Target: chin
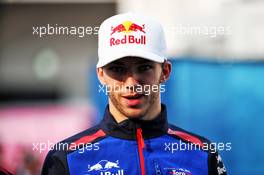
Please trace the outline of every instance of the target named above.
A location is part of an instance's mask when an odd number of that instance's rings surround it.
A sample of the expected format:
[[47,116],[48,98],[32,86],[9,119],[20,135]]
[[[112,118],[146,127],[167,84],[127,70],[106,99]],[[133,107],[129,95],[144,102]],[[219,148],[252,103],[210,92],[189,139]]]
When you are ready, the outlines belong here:
[[127,117],[132,119],[133,117],[133,119],[138,118],[144,117],[142,116],[146,113],[145,112],[143,109],[131,108],[126,109],[128,110],[124,110],[126,111],[126,115]]

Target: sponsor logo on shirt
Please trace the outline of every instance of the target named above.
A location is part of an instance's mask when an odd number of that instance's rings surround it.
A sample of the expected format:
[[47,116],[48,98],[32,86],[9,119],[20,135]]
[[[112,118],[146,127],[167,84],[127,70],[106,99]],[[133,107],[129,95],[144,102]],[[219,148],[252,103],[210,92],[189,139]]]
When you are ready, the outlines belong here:
[[88,165],[87,175],[119,175],[124,175],[124,171],[119,165],[119,161],[117,160],[114,162],[107,160],[100,160],[99,162],[92,165]]
[[188,170],[183,168],[164,168],[164,169],[166,173],[166,175],[192,175],[191,171]]

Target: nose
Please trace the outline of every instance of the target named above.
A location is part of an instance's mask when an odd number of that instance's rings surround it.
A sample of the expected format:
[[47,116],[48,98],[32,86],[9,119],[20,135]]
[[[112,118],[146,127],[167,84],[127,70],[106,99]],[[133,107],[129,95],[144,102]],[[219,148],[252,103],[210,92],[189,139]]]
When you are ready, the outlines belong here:
[[130,89],[130,90],[134,87],[138,86],[139,85],[139,81],[137,76],[134,74],[132,74],[128,76],[127,77],[125,81],[125,85],[126,89]]

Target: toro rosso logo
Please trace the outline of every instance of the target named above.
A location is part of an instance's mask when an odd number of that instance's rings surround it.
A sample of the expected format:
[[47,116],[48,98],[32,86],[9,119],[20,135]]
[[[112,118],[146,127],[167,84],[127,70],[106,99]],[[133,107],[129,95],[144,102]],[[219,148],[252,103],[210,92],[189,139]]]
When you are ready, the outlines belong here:
[[[124,170],[120,168],[118,159],[116,162],[112,162],[107,160],[102,160],[97,163],[91,166],[92,165],[88,165],[88,173],[94,172],[94,173],[99,171],[100,173],[100,175],[122,175],[124,174]],[[114,172],[114,173],[111,172],[115,171]]]
[[192,174],[189,170],[181,168],[165,168],[166,172],[166,175],[192,175]]
[[[121,38],[111,37],[110,40],[110,46],[113,46],[121,44],[141,44],[145,45],[146,43],[145,28],[145,24],[140,25],[132,22],[130,21],[126,21],[114,27],[112,25],[111,30],[111,36],[117,33],[124,33],[123,37]],[[142,35],[138,35],[138,37],[132,34],[136,32],[138,32],[142,33]]]

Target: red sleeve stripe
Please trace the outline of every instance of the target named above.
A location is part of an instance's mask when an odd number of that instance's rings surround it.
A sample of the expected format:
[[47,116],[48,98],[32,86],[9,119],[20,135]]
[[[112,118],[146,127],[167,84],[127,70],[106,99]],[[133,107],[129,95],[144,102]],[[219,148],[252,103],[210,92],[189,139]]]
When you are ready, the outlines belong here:
[[100,137],[104,137],[106,135],[104,131],[102,130],[98,130],[97,132],[91,135],[85,136],[72,143],[71,143],[70,147],[76,145],[78,145],[90,143],[96,139]]
[[202,147],[203,147],[203,142],[199,139],[196,137],[181,131],[176,131],[169,128],[168,130],[168,134],[177,136],[184,140],[185,140],[198,145]]

